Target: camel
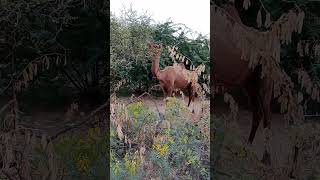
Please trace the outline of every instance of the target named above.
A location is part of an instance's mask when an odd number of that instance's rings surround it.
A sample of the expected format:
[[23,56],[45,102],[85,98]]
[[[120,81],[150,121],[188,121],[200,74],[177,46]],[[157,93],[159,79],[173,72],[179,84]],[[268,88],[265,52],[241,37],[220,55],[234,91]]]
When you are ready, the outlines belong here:
[[160,85],[164,94],[165,97],[171,97],[178,91],[187,90],[189,94],[189,98],[188,107],[190,106],[191,101],[194,101],[194,99],[196,91],[194,87],[190,81],[187,76],[188,74],[193,73],[185,68],[183,64],[178,64],[176,63],[172,66],[167,66],[165,69],[161,70],[159,68],[159,63],[162,50],[162,45],[160,45],[152,43],[148,43],[148,49],[152,59],[152,66],[151,70],[152,74],[156,79],[160,81]]
[[[213,40],[210,41],[212,49],[210,52],[211,61],[213,69],[212,70],[214,86],[220,86],[222,85],[229,90],[235,88],[244,88],[247,92],[252,105],[252,125],[250,134],[248,140],[249,145],[251,145],[254,139],[256,132],[261,120],[263,120],[263,126],[266,133],[270,132],[271,124],[271,104],[273,83],[270,77],[265,76],[262,80],[260,76],[262,69],[261,64],[252,69],[249,68],[248,61],[241,59],[241,52],[236,46],[229,34],[225,31],[215,32],[211,30],[210,38]],[[223,9],[237,22],[244,26],[236,9],[233,5],[229,4]],[[265,147],[262,162],[271,165],[271,160],[268,148]],[[267,133],[265,135],[266,143],[269,143],[269,138]],[[215,24],[211,21],[211,29],[212,29]],[[212,4],[210,8],[216,8]]]

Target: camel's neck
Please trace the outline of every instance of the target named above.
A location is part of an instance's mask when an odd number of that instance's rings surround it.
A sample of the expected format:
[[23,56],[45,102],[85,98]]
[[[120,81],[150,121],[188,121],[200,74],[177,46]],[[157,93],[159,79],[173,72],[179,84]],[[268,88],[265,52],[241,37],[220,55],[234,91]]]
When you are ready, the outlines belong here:
[[158,75],[157,75],[159,71],[159,65],[161,53],[161,50],[152,54],[152,69],[151,69],[153,76],[158,77]]

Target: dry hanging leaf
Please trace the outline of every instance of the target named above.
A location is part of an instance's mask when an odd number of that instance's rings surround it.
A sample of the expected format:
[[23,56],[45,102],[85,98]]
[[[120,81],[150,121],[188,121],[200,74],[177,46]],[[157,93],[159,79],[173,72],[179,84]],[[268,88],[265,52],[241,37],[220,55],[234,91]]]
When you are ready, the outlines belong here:
[[46,69],[48,70],[50,66],[50,62],[48,57],[46,55],[45,57],[45,61]]
[[36,135],[33,131],[33,134],[31,136],[31,142],[30,142],[33,147],[37,142]]
[[179,59],[179,57],[180,57],[178,53],[177,53],[175,57],[175,59]]
[[305,54],[308,55],[309,55],[309,43],[306,43],[305,46],[304,51],[305,49]]
[[265,24],[263,25],[267,28],[269,28],[271,24],[271,16],[269,12],[267,12],[266,17]]
[[301,103],[303,99],[303,94],[300,92],[298,92],[298,103]]
[[57,67],[60,63],[60,59],[59,56],[57,56],[56,61],[56,62]]
[[243,7],[246,11],[250,6],[251,4],[250,0],[244,0],[243,3]]
[[27,80],[28,82],[29,80],[28,74],[26,70],[27,69],[23,70],[23,75],[24,81],[26,84]]
[[305,19],[305,14],[302,10],[298,15],[298,33],[301,33],[302,32],[304,17]]
[[26,140],[26,144],[30,144],[31,138],[31,134],[29,130],[26,130],[25,136]]
[[257,15],[257,19],[256,20],[258,28],[260,28],[262,25],[262,19],[261,14],[261,10],[260,8]]
[[182,55],[180,55],[179,60],[181,62],[184,56]]
[[6,147],[5,162],[6,163],[4,163],[7,169],[9,169],[10,164],[14,161],[14,153],[12,149],[12,147],[8,146]]
[[67,64],[67,57],[65,55],[64,62],[64,66],[68,65]]
[[299,42],[297,46],[297,52],[298,52],[300,57],[303,57],[303,51],[302,46],[302,42]]
[[16,84],[15,88],[16,92],[20,92],[21,91],[21,87],[22,83],[19,79],[16,83]]
[[30,164],[27,158],[26,157],[22,157],[24,158],[21,160],[21,176],[24,177],[24,180],[32,180],[31,177],[30,172],[31,174],[31,169]]
[[314,51],[315,56],[320,57],[320,46],[318,43],[316,46],[315,44]]
[[33,65],[31,62],[28,66],[29,75],[28,73],[29,77],[29,80],[32,81],[33,79],[34,72],[33,68],[34,70]]
[[185,63],[184,62],[185,60],[185,56],[183,56],[181,62]]
[[312,88],[311,98],[312,100],[316,100],[317,98],[317,96],[319,93],[318,89],[315,87]]
[[38,66],[36,62],[34,65],[34,75],[36,76],[38,72]]
[[41,144],[44,149],[45,149],[47,145],[47,141],[46,136],[44,133],[41,137]]

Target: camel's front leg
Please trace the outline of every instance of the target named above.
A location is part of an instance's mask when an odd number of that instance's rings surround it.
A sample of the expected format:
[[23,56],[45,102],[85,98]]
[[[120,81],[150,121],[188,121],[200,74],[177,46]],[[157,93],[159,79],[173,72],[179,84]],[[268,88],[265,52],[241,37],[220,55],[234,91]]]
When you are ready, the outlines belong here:
[[264,116],[263,120],[264,130],[264,148],[265,150],[263,156],[262,161],[264,164],[271,165],[270,147],[271,147],[270,141],[271,137],[271,107],[272,89],[273,89],[271,80],[269,79],[264,79],[263,83],[263,87],[264,87],[262,92],[261,95],[263,94],[263,112]]
[[267,165],[271,165],[270,147],[270,128],[264,128],[264,151],[263,155],[262,162]]
[[164,101],[167,101],[168,95],[166,87],[162,84],[159,86],[161,86],[163,93],[164,97],[163,95],[164,98]]
[[166,88],[168,89],[167,94],[168,97],[173,97],[173,88],[172,87],[168,87],[170,88]]

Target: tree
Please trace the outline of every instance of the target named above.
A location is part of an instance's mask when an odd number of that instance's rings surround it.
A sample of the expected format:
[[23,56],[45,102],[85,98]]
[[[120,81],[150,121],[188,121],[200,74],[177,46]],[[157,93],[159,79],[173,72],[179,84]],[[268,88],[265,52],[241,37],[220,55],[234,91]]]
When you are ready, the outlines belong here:
[[[163,23],[154,23],[151,17],[146,14],[140,14],[131,8],[124,9],[122,14],[119,18],[114,15],[111,16],[111,81],[115,86],[121,81],[126,80],[123,88],[130,92],[140,92],[147,91],[158,82],[150,79],[151,68],[151,59],[147,52],[147,42],[153,41],[162,43],[165,47],[170,46],[176,46],[180,49],[178,51],[190,59],[194,66],[202,64],[206,64],[206,73],[209,73],[209,42],[208,38],[200,34],[197,34],[183,24],[176,24],[170,21]],[[164,47],[160,62],[160,68],[162,69],[168,65],[172,65],[172,61],[169,56],[168,49]],[[197,38],[191,39],[188,35],[193,35]]]

